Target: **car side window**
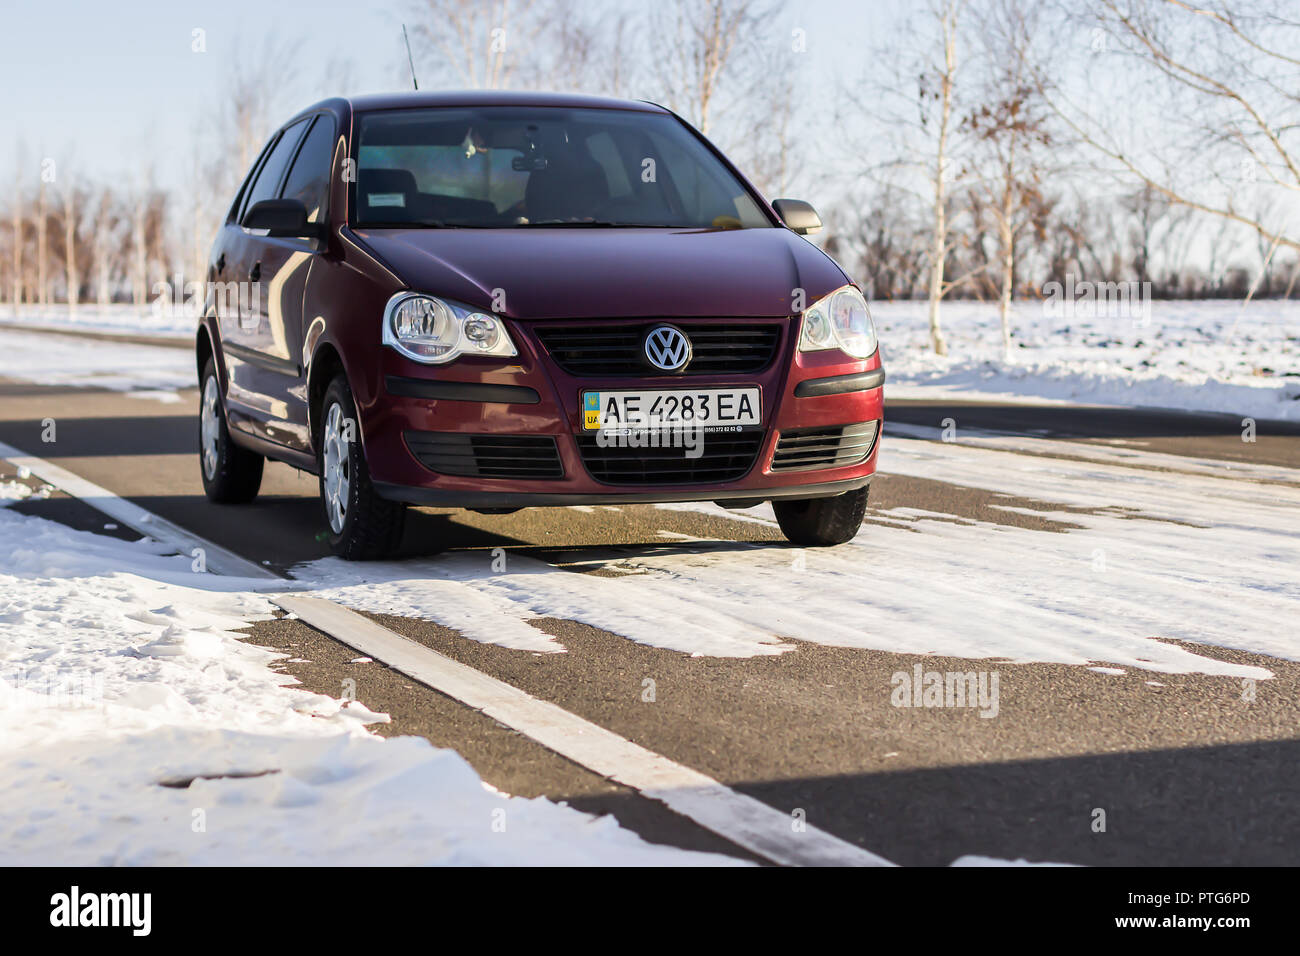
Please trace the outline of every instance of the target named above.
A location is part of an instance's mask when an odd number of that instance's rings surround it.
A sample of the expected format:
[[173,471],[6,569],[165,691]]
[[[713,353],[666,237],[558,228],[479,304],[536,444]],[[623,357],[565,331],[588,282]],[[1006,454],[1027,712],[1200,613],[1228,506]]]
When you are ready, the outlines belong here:
[[319,116],[306,136],[288,174],[280,198],[297,199],[303,203],[308,213],[308,222],[316,223],[322,219],[327,204],[334,145],[333,123],[328,116]]
[[232,202],[226,220],[238,222],[241,217],[244,203],[264,159],[274,144],[276,138],[272,137],[257,154],[252,166],[248,169]]
[[265,160],[247,196],[240,214],[240,220],[254,204],[265,199],[276,198],[284,171],[288,165],[303,131],[309,121],[304,119],[285,130]]

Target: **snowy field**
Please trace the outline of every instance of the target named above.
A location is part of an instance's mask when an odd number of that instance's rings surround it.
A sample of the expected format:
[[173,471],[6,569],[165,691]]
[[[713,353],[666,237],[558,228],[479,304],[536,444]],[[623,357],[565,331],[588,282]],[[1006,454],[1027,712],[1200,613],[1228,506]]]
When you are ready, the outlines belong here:
[[179,401],[177,390],[197,386],[197,374],[193,354],[189,349],[121,343],[114,341],[4,329],[0,329],[0,376],[59,386],[98,387],[170,403]]
[[1245,307],[1235,301],[1153,301],[1124,315],[1090,315],[1080,306],[1073,315],[1040,303],[1016,302],[1012,321],[1013,351],[1009,362],[1003,355],[997,305],[960,301],[943,303],[941,316],[949,354],[939,358],[929,348],[927,302],[875,302],[871,305],[889,378],[886,392],[891,398],[1043,400],[1216,412],[1260,419],[1300,420],[1300,301],[1256,301]]
[[48,328],[75,327],[97,332],[177,338],[188,340],[192,338],[197,327],[197,317],[189,314],[183,307],[169,308],[163,302],[140,309],[130,305],[104,305],[80,304],[73,314],[66,305],[20,305],[16,311],[10,303],[0,308],[0,323]]
[[[1014,304],[1012,360],[1003,357],[996,304],[945,301],[941,312],[950,354],[938,357],[929,348],[926,302],[873,302],[871,307],[879,332],[890,397],[1061,401],[1225,413],[1260,419],[1300,420],[1300,301],[1257,301],[1244,308],[1238,301],[1151,302],[1124,310],[1126,315],[1091,315],[1082,306],[1050,308],[1034,301]],[[51,372],[49,363],[31,363],[26,351],[53,347],[43,338],[0,356],[0,374],[19,377],[50,376],[55,384],[99,384],[118,389],[172,389],[193,384],[193,372],[182,355],[157,354],[139,373],[151,373],[153,385],[119,374],[112,347],[101,342],[81,348],[61,346],[64,360]],[[65,307],[21,307],[16,317],[11,306],[0,310],[0,322],[190,339],[196,322],[181,309],[81,306],[74,318]]]

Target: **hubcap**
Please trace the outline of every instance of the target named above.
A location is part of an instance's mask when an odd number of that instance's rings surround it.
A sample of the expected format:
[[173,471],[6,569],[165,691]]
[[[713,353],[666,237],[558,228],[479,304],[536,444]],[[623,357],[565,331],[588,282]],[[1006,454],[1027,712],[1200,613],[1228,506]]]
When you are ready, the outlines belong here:
[[348,445],[344,437],[345,418],[341,407],[336,402],[329,407],[323,428],[323,463],[322,474],[324,503],[332,531],[337,534],[342,532],[346,519],[350,482],[350,457]]
[[215,376],[211,376],[205,381],[201,406],[201,460],[205,476],[211,481],[216,477],[219,449],[219,390]]

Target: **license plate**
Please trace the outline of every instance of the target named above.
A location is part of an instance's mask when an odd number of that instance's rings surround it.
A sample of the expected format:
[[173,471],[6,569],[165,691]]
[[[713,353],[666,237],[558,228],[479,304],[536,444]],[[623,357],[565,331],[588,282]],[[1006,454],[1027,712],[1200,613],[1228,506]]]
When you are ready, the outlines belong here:
[[728,389],[589,391],[583,393],[583,430],[596,430],[622,428],[653,429],[693,426],[705,427],[752,426],[761,424],[761,407],[759,389],[755,387]]

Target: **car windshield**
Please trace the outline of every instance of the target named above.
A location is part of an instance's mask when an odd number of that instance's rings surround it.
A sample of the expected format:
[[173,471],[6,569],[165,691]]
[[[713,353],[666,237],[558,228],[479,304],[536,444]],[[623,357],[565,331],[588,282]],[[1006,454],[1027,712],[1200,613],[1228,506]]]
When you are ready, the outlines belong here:
[[360,114],[350,216],[353,226],[374,228],[463,227],[467,228],[590,227],[754,228],[774,225],[751,194],[695,135],[671,115],[623,109],[481,107],[386,110]]

